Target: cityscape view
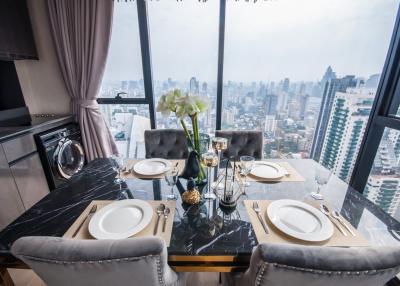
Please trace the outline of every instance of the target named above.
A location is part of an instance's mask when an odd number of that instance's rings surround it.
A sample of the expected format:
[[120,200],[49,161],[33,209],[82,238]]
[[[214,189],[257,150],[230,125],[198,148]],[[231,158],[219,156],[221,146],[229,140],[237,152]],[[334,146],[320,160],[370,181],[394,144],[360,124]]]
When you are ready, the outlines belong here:
[[[247,5],[243,2],[228,1],[225,47],[224,78],[222,100],[222,129],[247,130],[261,130],[264,137],[264,158],[300,159],[311,158],[332,170],[334,174],[346,182],[350,180],[380,79],[380,75],[389,43],[398,1],[324,1],[306,0],[304,5],[288,1],[266,1],[257,5]],[[216,2],[208,1],[199,7],[196,2],[184,1],[180,7],[173,1],[149,1],[149,19],[153,74],[153,86],[155,105],[161,96],[174,89],[209,99],[210,107],[200,118],[201,131],[212,135],[216,128],[218,24],[218,6]],[[115,6],[115,14],[119,20],[114,23],[109,57],[99,98],[113,98],[117,95],[124,98],[145,98],[138,29],[131,29],[137,26],[136,2],[122,2]],[[387,129],[384,134],[363,194],[400,221],[400,136],[398,131]],[[101,110],[113,134],[120,152],[124,157],[144,158],[144,130],[150,129],[149,105],[103,104]],[[172,116],[166,117],[156,113],[156,127],[161,129],[168,128],[181,128],[178,120]],[[285,15],[289,2],[305,13],[287,13],[296,18],[296,29],[289,25],[293,19],[277,19],[274,14]],[[201,25],[196,22],[196,15],[215,15]],[[344,20],[335,18],[336,14],[347,15]],[[169,14],[180,15],[171,20]]]

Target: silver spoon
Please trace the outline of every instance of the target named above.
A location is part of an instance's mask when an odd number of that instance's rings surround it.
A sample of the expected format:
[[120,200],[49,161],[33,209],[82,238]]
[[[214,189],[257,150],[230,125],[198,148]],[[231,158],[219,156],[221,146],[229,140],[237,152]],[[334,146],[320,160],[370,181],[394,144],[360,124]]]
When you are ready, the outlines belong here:
[[355,234],[345,222],[344,222],[339,213],[337,210],[334,210],[331,212],[332,216],[333,217],[339,221],[346,229],[352,236],[356,236]]
[[166,225],[167,219],[170,213],[170,209],[167,207],[166,207],[163,212],[164,216],[163,226],[162,228],[162,232],[165,232]]
[[158,206],[156,211],[158,216],[157,219],[153,234],[155,235],[157,234],[158,226],[160,218],[164,211],[165,207],[165,205],[163,204],[161,204]]
[[330,220],[336,227],[344,236],[348,236],[348,235],[344,230],[332,217],[330,213],[329,209],[326,205],[322,204],[320,206],[320,211],[327,216]]

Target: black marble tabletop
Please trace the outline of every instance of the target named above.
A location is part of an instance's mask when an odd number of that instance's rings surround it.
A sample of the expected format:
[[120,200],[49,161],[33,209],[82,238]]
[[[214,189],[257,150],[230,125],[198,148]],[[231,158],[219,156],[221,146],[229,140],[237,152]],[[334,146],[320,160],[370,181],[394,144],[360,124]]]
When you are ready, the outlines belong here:
[[[168,249],[169,255],[209,255],[250,256],[253,247],[258,244],[243,203],[243,199],[263,199],[274,200],[288,198],[298,200],[310,200],[310,193],[316,190],[314,175],[318,165],[314,160],[286,160],[305,178],[305,182],[282,182],[273,184],[252,182],[246,191],[246,196],[242,196],[235,210],[230,213],[223,212],[219,207],[217,201],[206,201],[196,207],[184,208],[180,196],[177,203],[170,246]],[[112,170],[109,159],[98,159],[88,164],[80,173],[76,175],[67,183],[53,191],[2,231],[0,233],[0,257],[3,261],[3,265],[12,265],[13,259],[10,253],[10,247],[14,241],[20,237],[29,235],[62,236],[92,200],[120,200],[130,198],[134,198],[146,200],[164,200],[170,189],[164,180],[146,180],[134,179],[120,185],[113,183],[116,173]],[[338,209],[345,218],[364,235],[371,245],[400,245],[400,224],[342,181],[333,175],[322,191],[325,199],[333,208]]]

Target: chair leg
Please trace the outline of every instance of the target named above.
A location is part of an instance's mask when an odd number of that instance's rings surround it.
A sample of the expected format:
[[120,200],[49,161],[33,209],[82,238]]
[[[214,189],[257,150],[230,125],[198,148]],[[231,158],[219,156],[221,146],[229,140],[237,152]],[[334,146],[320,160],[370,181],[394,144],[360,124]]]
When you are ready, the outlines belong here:
[[3,286],[15,286],[15,285],[7,269],[8,268],[0,268],[0,285]]
[[219,272],[219,283],[221,286],[222,282],[222,274],[223,273]]

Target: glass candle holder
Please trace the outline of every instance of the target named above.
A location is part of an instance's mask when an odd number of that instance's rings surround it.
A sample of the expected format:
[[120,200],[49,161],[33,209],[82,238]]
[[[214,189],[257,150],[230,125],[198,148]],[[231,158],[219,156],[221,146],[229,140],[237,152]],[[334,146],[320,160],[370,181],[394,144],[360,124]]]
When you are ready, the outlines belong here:
[[206,199],[210,199],[212,200],[216,199],[216,198],[215,194],[211,192],[211,169],[214,167],[218,166],[219,160],[218,161],[218,156],[213,152],[208,152],[201,155],[201,163],[205,166],[207,167],[208,186],[208,190],[207,193],[205,193],[203,197]]

